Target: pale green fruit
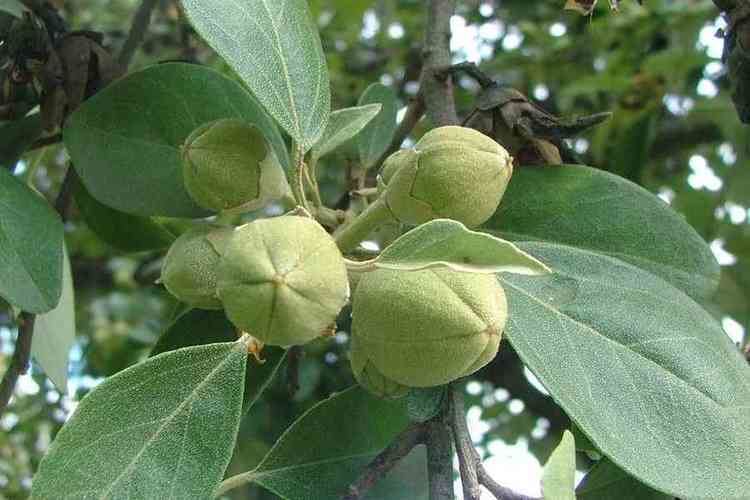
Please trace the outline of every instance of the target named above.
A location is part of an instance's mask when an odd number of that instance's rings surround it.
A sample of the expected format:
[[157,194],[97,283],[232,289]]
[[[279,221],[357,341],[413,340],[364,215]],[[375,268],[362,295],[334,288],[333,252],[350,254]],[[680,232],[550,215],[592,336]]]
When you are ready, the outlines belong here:
[[336,317],[348,300],[349,286],[343,257],[330,235],[315,221],[306,217],[288,215],[274,218],[258,220],[237,228],[226,249],[218,269],[218,293],[228,317],[236,326],[265,344],[285,346],[304,344],[322,335],[333,333]]
[[432,130],[423,136],[413,150],[400,151],[389,157],[384,164],[379,181],[379,186],[383,193],[385,203],[393,216],[398,221],[413,224],[420,224],[436,218],[451,218],[471,227],[478,226],[491,217],[498,207],[512,174],[512,159],[506,150],[492,139],[473,129],[455,126],[447,126]]
[[361,348],[355,336],[351,339],[350,356],[350,361],[353,374],[359,385],[371,393],[383,399],[394,399],[402,397],[408,393],[410,388],[399,383],[383,375],[374,365],[367,355]]
[[[491,361],[497,353],[507,318],[507,303],[504,291],[494,275],[466,273],[441,268],[410,272],[381,269],[366,274],[361,280],[353,297],[352,314],[352,369],[359,380],[367,379],[365,386],[388,387],[382,379],[407,387],[428,387],[442,385],[472,373]],[[362,374],[367,369],[367,378]]]
[[208,225],[191,229],[180,236],[172,245],[168,251],[163,264],[161,276],[161,281],[170,293],[183,302],[198,308],[209,309],[221,309],[222,305],[216,294],[216,270],[223,251],[233,232],[233,228],[214,225]]
[[253,125],[237,119],[221,119],[201,126],[193,131],[182,146],[183,176],[186,189],[195,202],[201,207],[218,212],[225,211],[239,212],[260,208],[271,200],[280,198],[290,191],[285,174],[274,153],[261,131]]

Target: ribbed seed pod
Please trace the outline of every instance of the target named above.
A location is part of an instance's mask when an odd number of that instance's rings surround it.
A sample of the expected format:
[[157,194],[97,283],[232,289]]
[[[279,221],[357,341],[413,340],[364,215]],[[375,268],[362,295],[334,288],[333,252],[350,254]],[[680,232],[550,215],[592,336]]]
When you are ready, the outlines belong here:
[[262,342],[273,345],[287,346],[303,344],[319,336],[332,333],[336,317],[349,298],[349,286],[343,257],[329,234],[314,220],[299,216],[282,216],[274,218],[258,220],[237,228],[230,241],[218,269],[218,293],[228,317],[236,326]]

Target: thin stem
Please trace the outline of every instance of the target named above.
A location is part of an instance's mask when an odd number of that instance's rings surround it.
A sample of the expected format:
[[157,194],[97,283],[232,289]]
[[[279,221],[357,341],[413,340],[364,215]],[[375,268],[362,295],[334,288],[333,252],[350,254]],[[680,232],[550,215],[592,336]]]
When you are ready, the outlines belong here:
[[304,170],[305,168],[303,146],[292,140],[292,148],[293,164],[290,183],[292,192],[297,204],[310,211],[305,193],[304,184]]
[[19,319],[18,334],[14,352],[9,365],[0,383],[0,413],[4,411],[8,404],[13,394],[18,378],[26,372],[29,363],[35,319],[35,315],[26,312],[22,312]]
[[319,207],[323,206],[323,205],[317,181],[314,178],[310,168],[303,168],[304,175],[308,185],[310,192],[312,193],[313,203],[315,207]]
[[213,494],[214,498],[218,498],[226,492],[252,482],[255,474],[254,469],[231,477],[221,482]]
[[118,63],[125,69],[128,67],[135,53],[142,42],[151,20],[152,13],[159,0],[143,0],[136,12],[134,16],[128,36],[122,48],[118,57]]
[[370,489],[392,469],[397,463],[408,455],[416,446],[425,443],[425,424],[413,424],[396,437],[389,446],[378,455],[364,470],[357,480],[348,487],[346,494],[342,496],[342,500],[357,500],[366,496]]
[[346,253],[351,251],[371,233],[375,229],[383,223],[393,219],[391,212],[381,197],[377,199],[371,204],[360,214],[348,224],[342,227],[338,232],[334,234],[334,238],[342,253]]

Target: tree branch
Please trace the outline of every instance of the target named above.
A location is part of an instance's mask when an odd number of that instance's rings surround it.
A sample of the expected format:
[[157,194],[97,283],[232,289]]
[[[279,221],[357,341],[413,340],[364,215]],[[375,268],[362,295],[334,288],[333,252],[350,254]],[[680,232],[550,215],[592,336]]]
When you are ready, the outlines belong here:
[[394,439],[392,443],[375,458],[365,469],[358,479],[349,486],[346,494],[342,496],[342,500],[357,500],[366,496],[370,489],[392,469],[397,463],[408,455],[416,445],[425,444],[425,425],[420,423],[411,425]]
[[425,113],[425,104],[423,96],[420,91],[410,102],[403,118],[395,132],[391,142],[389,146],[373,165],[373,169],[378,169],[389,156],[400,148],[407,136],[408,136]]
[[4,411],[8,404],[13,394],[18,378],[26,372],[29,362],[35,319],[35,315],[30,313],[22,312],[19,319],[18,334],[15,349],[9,365],[0,383],[0,414]]
[[449,401],[446,397],[443,410],[434,418],[427,423],[426,439],[429,486],[429,500],[454,500],[453,485],[453,446],[449,421]]
[[478,500],[481,496],[480,484],[485,487],[499,500],[539,500],[516,492],[497,483],[487,472],[482,463],[481,458],[473,445],[466,422],[464,400],[461,385],[453,384],[450,388],[450,405],[451,425],[456,445],[464,491],[465,499]]
[[159,0],[143,0],[141,4],[134,15],[130,31],[118,57],[118,63],[125,69],[128,67],[136,51],[142,42],[151,20],[152,13]]
[[450,19],[455,9],[455,0],[430,0],[427,6],[427,20],[423,53],[424,63],[420,80],[420,91],[424,98],[427,115],[434,125],[439,126],[459,124],[455,106],[452,78],[444,74],[445,68],[451,66],[450,41]]

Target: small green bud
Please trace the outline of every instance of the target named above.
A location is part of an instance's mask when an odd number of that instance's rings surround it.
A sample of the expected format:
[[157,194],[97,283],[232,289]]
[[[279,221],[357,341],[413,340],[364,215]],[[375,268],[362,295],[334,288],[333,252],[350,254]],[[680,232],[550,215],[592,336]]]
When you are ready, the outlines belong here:
[[451,218],[473,228],[488,220],[496,210],[509,182],[512,172],[512,159],[506,150],[492,139],[475,130],[463,127],[447,126],[431,130],[422,137],[413,150],[399,151],[387,159],[379,178],[379,186],[384,194],[385,202],[395,219],[409,224],[420,224],[436,218]]
[[260,208],[271,200],[280,198],[288,192],[289,188],[284,171],[262,132],[255,126],[237,119],[221,119],[201,126],[193,131],[182,146],[183,170],[184,183],[189,194],[199,206],[216,212],[227,211],[240,212]]
[[397,393],[393,384],[409,387],[428,387],[442,385],[472,373],[485,365],[495,357],[507,318],[507,304],[504,291],[494,275],[465,273],[441,268],[410,272],[382,269],[365,274],[357,287],[352,304],[352,368],[356,378],[365,386],[377,394],[386,395]]
[[333,333],[336,317],[348,300],[349,288],[344,260],[332,237],[315,221],[306,217],[288,215],[274,218],[257,220],[237,228],[227,247],[218,269],[218,293],[229,319],[239,328],[266,344],[285,346],[304,344],[322,335]]
[[223,251],[233,232],[233,228],[214,225],[196,227],[184,233],[174,242],[168,251],[162,267],[161,281],[170,293],[182,301],[195,307],[206,309],[221,309],[222,305],[216,294],[216,270]]

